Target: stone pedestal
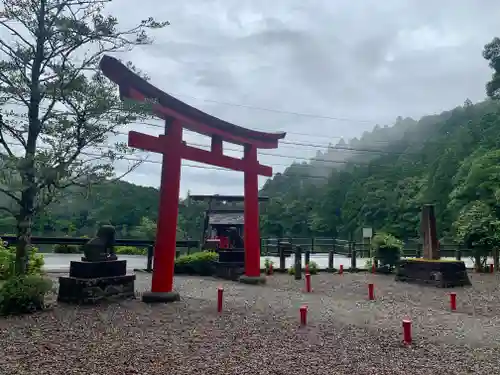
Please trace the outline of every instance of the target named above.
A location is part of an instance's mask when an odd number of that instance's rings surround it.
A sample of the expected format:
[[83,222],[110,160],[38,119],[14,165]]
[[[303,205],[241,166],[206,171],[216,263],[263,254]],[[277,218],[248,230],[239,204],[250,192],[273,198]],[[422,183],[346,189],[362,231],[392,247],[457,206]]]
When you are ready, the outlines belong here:
[[266,277],[264,276],[252,277],[244,275],[243,275],[239,277],[239,282],[245,284],[255,285],[264,284],[266,283]]
[[144,292],[142,296],[142,302],[147,303],[164,303],[175,302],[180,301],[180,297],[179,293],[175,292]]
[[215,276],[224,279],[235,281],[239,280],[240,276],[242,276],[244,272],[245,262],[245,251],[238,249],[232,249],[234,250],[222,251],[218,251],[219,257],[218,261],[214,262],[214,270]]
[[454,287],[471,285],[464,262],[460,261],[427,260],[423,259],[405,259],[401,261],[396,270],[396,281],[401,281],[420,284],[425,284],[440,287]]
[[126,260],[113,260],[98,262],[72,261],[70,264],[70,274],[59,278],[59,286],[58,301],[62,302],[78,304],[92,304],[105,299],[123,299],[135,297],[135,275],[126,275]]

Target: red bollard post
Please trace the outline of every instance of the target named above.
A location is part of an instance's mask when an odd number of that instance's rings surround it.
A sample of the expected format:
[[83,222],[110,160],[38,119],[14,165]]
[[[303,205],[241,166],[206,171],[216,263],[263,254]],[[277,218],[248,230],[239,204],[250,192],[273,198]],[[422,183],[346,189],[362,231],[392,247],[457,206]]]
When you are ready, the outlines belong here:
[[339,274],[342,275],[343,273],[343,265],[341,264],[339,268]]
[[304,326],[307,324],[307,305],[306,307],[305,305],[300,307],[300,323],[303,327]]
[[306,288],[306,292],[309,293],[311,292],[311,277],[310,273],[306,273],[305,276]]
[[273,273],[273,265],[270,261],[268,271],[269,276],[270,275],[274,274]]
[[490,264],[489,267],[490,265],[490,273],[494,273],[494,264]]
[[375,274],[376,272],[376,267],[374,261],[372,264],[372,273]]
[[406,345],[410,345],[412,342],[411,321],[409,320],[405,320],[407,319],[403,320],[403,343]]
[[456,309],[456,294],[457,293],[454,292],[450,293],[450,307],[451,311],[455,311]]
[[217,311],[220,313],[222,312],[223,300],[223,288],[219,286],[218,291],[217,307]]
[[305,267],[305,274],[309,274],[310,273],[309,270],[309,264],[306,264]]
[[374,294],[374,285],[373,283],[369,283],[368,286],[368,290],[369,300],[373,300],[375,299]]

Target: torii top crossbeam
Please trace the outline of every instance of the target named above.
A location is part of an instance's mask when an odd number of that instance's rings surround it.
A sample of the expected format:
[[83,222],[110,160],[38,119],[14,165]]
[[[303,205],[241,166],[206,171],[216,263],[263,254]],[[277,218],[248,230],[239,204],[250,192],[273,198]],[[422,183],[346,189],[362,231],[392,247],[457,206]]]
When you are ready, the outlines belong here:
[[185,128],[210,137],[219,136],[225,141],[240,145],[251,144],[258,148],[267,149],[277,148],[279,139],[286,137],[286,132],[272,133],[262,132],[244,128],[222,120],[195,108],[181,101],[157,88],[133,72],[118,60],[109,56],[104,56],[100,63],[101,70],[107,77],[119,85],[121,97],[153,103],[153,110],[156,115],[164,119],[168,117],[180,120]]

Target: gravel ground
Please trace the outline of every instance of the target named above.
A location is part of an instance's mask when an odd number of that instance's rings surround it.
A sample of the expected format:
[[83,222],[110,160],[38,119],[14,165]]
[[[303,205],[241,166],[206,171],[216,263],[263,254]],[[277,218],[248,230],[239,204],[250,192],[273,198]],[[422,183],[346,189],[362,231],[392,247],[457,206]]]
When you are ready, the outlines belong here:
[[[500,302],[499,277],[495,275],[471,275],[473,287],[456,289],[458,310],[452,313],[448,311],[448,290],[394,282],[391,277],[362,274],[322,275],[312,276],[313,294],[303,294],[304,281],[296,281],[289,275],[269,276],[267,286],[249,286],[207,278],[176,277],[176,289],[181,292],[182,301],[174,304],[148,306],[136,300],[90,307],[56,306],[53,310],[28,316],[3,318],[0,322],[0,369],[1,374],[154,374],[327,374],[483,374],[500,373]],[[410,347],[401,346],[401,318],[411,317],[414,327],[414,344]],[[298,324],[298,308],[304,304],[309,306],[309,325],[301,328]],[[219,285],[224,287],[224,313],[219,316],[216,312],[216,293]],[[138,274],[136,284],[139,294],[150,287],[150,275]],[[367,301],[367,282],[373,282],[376,287],[376,301]]]

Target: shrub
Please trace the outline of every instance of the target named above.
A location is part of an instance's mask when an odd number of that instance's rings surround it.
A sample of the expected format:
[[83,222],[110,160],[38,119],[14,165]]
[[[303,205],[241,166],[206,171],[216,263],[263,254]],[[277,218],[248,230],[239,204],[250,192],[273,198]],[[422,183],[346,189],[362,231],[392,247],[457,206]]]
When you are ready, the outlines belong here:
[[[14,276],[15,270],[15,257],[16,251],[15,247],[10,247],[6,248],[0,245],[0,280],[5,280],[10,278]],[[38,249],[36,247],[32,247],[28,252],[28,266],[26,270],[27,274],[38,274],[42,273],[42,269],[44,264],[44,260],[43,255],[38,253]]]
[[116,246],[114,250],[116,254],[127,255],[147,255],[147,249],[145,248],[140,248],[132,246]]
[[26,272],[31,275],[36,274],[40,274],[42,273],[42,269],[45,263],[44,260],[43,254],[38,253],[38,248],[34,247],[30,247],[32,248],[29,251],[29,258],[27,270]]
[[178,257],[175,261],[175,272],[180,273],[205,276],[213,275],[213,265],[212,263],[218,259],[218,254],[214,252],[205,251],[207,252],[197,252],[189,255],[185,255]]
[[[316,262],[312,261],[310,261],[309,264],[309,273],[312,275],[317,274],[319,270],[319,268]],[[288,269],[288,274],[291,275],[295,275],[295,264]],[[305,273],[305,268],[303,268],[302,269]]]
[[82,252],[80,247],[79,245],[59,244],[57,244],[52,247],[53,253],[64,254],[77,254]]
[[388,267],[391,271],[399,262],[401,257],[401,253],[403,246],[403,242],[398,239],[391,234],[383,233],[377,233],[372,240],[372,247],[373,253],[372,255],[378,262],[379,267]]
[[319,270],[319,268],[316,262],[312,261],[310,261],[309,264],[309,273],[312,275],[317,274]]
[[52,281],[40,275],[22,275],[24,276],[12,277],[4,282],[0,288],[0,314],[4,315],[11,314],[18,314],[34,312],[45,308],[45,296],[52,288]]

